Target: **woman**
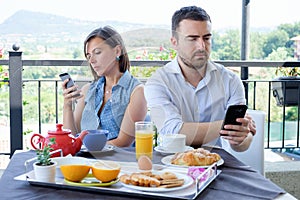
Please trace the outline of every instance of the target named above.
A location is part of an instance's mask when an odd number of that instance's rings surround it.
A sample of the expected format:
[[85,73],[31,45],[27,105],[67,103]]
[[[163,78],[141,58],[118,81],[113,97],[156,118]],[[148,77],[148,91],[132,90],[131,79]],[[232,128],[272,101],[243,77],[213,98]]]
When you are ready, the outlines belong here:
[[[144,94],[144,87],[140,82],[129,73],[130,64],[127,52],[122,39],[119,33],[109,26],[93,30],[87,37],[84,43],[84,54],[91,68],[94,79],[92,83],[84,85],[81,90],[77,90],[76,86],[66,89],[67,79],[62,83],[64,99],[63,118],[64,127],[71,129],[72,133],[75,134],[83,130],[94,129],[104,129],[109,130],[108,143],[119,147],[130,146],[134,140],[135,131],[134,122],[144,120],[147,112],[147,106]],[[73,113],[72,108],[72,101],[78,100]],[[81,93],[79,97],[73,98],[77,93]]]

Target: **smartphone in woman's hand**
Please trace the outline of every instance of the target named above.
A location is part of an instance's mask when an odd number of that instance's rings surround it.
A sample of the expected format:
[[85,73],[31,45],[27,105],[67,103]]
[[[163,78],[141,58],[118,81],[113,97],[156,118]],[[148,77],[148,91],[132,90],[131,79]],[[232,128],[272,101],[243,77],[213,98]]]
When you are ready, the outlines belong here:
[[[69,88],[75,85],[75,84],[71,77],[68,73],[61,73],[63,74],[59,74],[59,76],[61,79],[63,81],[67,79],[69,79],[69,80],[66,84],[66,88]],[[75,95],[72,97],[76,97],[81,95],[79,93]]]

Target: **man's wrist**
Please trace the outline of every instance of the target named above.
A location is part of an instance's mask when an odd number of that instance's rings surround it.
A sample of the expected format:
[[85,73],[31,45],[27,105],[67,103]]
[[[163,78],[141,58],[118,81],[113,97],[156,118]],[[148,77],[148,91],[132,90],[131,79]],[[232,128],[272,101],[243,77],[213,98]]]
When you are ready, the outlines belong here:
[[245,137],[243,141],[241,141],[243,142],[238,145],[240,146],[244,145],[244,143],[248,142],[249,139],[253,137],[253,133],[251,132],[250,131],[247,135],[247,137]]
[[242,142],[240,144],[232,145],[231,146],[235,151],[240,152],[246,151],[249,147],[252,141],[252,138],[253,136],[251,132],[249,132]]

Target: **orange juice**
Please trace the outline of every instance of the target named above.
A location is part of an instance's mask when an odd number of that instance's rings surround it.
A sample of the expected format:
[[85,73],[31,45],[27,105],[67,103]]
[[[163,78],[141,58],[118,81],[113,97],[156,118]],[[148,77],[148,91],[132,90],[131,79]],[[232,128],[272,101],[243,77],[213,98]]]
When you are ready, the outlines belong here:
[[141,155],[145,155],[152,159],[153,145],[153,139],[154,131],[136,131],[135,137],[136,137],[136,157],[138,160]]

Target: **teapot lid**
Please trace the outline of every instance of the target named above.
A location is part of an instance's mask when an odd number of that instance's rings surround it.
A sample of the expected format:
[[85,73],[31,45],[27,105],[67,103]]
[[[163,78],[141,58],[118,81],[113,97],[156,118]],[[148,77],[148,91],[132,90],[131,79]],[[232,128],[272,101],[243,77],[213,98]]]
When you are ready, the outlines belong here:
[[60,135],[66,134],[70,134],[71,132],[71,130],[67,129],[62,129],[63,124],[56,124],[56,130],[50,130],[49,129],[48,134],[55,134],[57,135],[62,134]]

